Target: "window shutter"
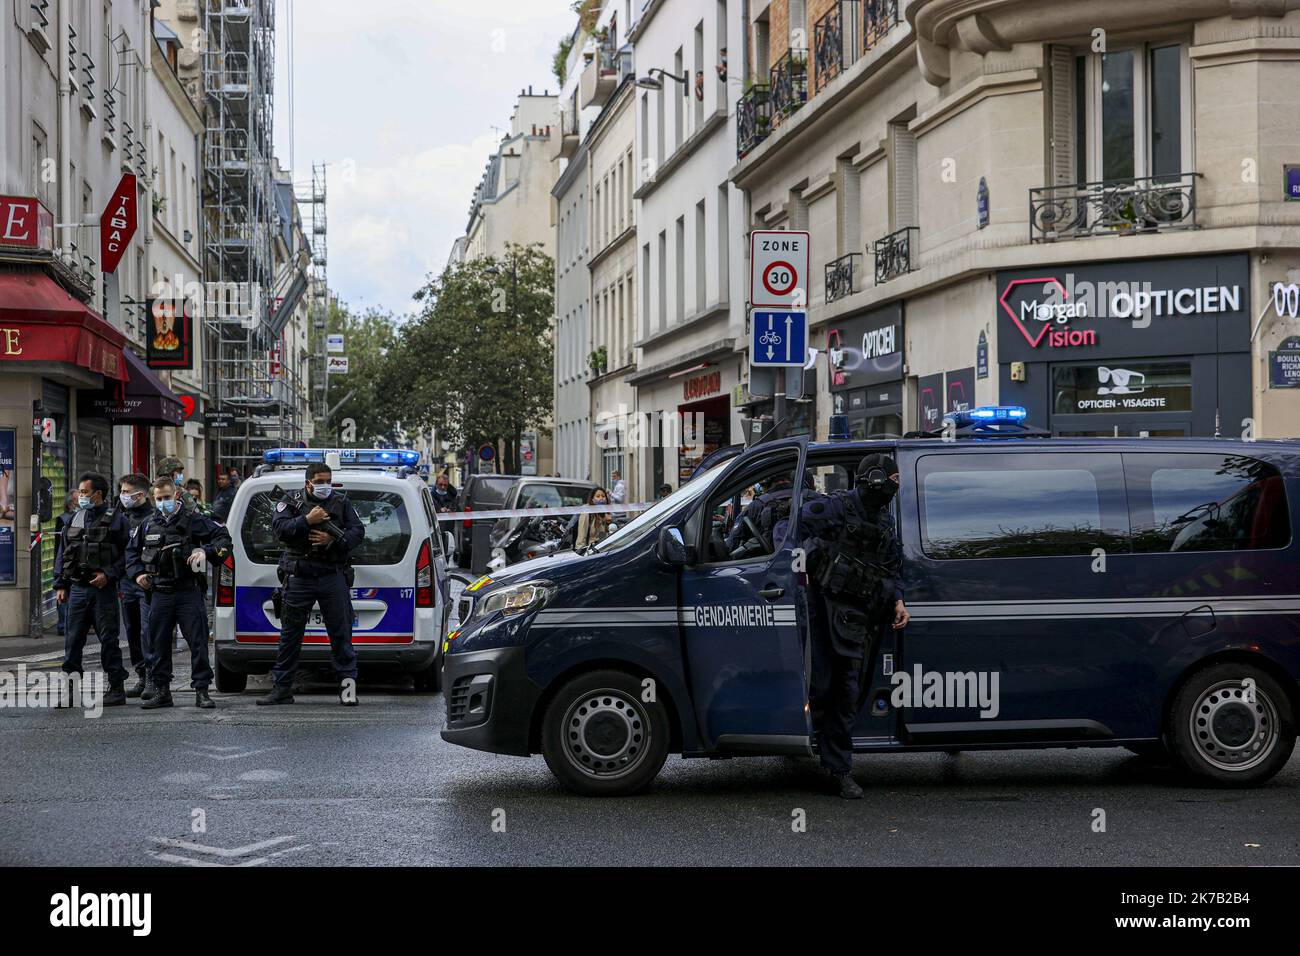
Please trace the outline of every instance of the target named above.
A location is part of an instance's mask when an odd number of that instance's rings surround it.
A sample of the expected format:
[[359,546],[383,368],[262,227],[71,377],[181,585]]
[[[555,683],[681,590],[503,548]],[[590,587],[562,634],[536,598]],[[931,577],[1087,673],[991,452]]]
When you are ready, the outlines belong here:
[[1055,185],[1066,185],[1076,183],[1075,102],[1075,60],[1073,52],[1068,47],[1053,45],[1050,49],[1051,93],[1051,182]]
[[840,159],[839,198],[839,236],[838,255],[843,255],[859,251],[860,235],[860,205],[861,201],[860,176],[859,172],[849,161]]
[[892,168],[892,231],[917,225],[917,150],[915,134],[903,124],[891,124],[889,128]]

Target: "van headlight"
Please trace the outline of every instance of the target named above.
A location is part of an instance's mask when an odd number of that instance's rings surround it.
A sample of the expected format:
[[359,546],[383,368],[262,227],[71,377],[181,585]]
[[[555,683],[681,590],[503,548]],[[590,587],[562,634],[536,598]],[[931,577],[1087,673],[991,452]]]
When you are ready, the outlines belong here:
[[507,617],[527,612],[540,606],[550,594],[550,588],[543,582],[526,582],[519,584],[501,587],[477,598],[474,603],[473,614],[474,619],[485,617],[498,611],[502,612]]

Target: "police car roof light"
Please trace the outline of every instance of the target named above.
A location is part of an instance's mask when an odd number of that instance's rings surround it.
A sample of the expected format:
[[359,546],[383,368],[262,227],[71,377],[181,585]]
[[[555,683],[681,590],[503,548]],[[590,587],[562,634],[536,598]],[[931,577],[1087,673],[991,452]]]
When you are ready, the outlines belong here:
[[263,457],[264,464],[285,466],[305,465],[309,462],[326,460],[327,456],[337,455],[341,467],[399,467],[412,468],[418,465],[420,453],[410,449],[332,449],[310,448],[280,448],[265,450]]
[[982,406],[971,409],[947,413],[944,418],[952,421],[959,426],[979,422],[1023,422],[1027,415],[1026,409],[1020,406]]

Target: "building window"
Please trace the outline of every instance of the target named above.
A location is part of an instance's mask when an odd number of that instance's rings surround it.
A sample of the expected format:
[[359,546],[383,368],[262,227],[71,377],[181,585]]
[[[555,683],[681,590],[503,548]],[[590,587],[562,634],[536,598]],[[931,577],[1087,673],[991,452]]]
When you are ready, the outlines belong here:
[[695,229],[695,306],[697,314],[702,313],[707,302],[706,275],[706,215],[705,202],[702,198],[696,205]]
[[675,242],[675,263],[674,284],[676,295],[674,319],[678,324],[685,319],[685,280],[686,260],[685,256],[686,236],[685,216],[676,219]]
[[1091,182],[1151,177],[1175,177],[1192,170],[1191,70],[1185,43],[1142,45],[1100,53],[1075,54],[1072,59],[1053,47],[1053,157],[1054,183]]

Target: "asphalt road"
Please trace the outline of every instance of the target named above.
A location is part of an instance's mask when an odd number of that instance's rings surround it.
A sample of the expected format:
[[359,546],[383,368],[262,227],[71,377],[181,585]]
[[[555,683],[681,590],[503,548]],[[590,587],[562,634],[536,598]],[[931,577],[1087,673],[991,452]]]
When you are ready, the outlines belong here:
[[[597,800],[571,796],[558,788],[541,758],[500,757],[451,747],[437,736],[445,715],[441,696],[361,681],[361,707],[342,708],[328,683],[315,685],[290,707],[257,708],[253,702],[268,680],[254,677],[244,695],[216,695],[217,711],[198,711],[185,691],[189,673],[177,653],[176,708],[145,713],[135,701],[88,720],[78,711],[0,709],[0,865],[490,865],[511,864],[742,865],[765,864],[1219,865],[1300,863],[1300,755],[1261,790],[1227,791],[1189,787],[1169,768],[1152,765],[1121,750],[1067,750],[859,757],[854,770],[867,798],[853,803],[824,794],[812,764],[788,759],[669,760],[652,790],[636,798]],[[8,642],[0,651],[0,670],[16,667],[2,658],[42,655]],[[1105,812],[1105,832],[1093,832],[1097,809]],[[57,661],[33,661],[28,668],[57,667]]]

